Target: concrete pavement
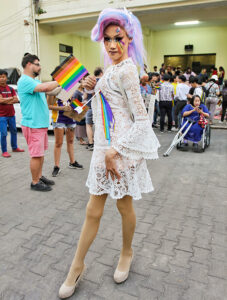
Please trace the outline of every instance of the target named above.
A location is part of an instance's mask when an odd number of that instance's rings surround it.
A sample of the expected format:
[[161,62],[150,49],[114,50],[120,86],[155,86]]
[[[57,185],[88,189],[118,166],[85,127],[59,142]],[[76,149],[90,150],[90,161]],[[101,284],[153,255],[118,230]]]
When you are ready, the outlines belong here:
[[[147,162],[155,189],[154,193],[145,195],[143,199],[135,202],[137,225],[133,245],[135,255],[129,278],[124,284],[116,285],[113,281],[113,274],[116,267],[121,246],[121,222],[114,200],[108,199],[98,235],[86,258],[87,272],[76,293],[71,299],[156,300],[227,300],[227,182],[226,178],[227,152],[227,130],[212,130],[211,146],[204,153],[180,152],[174,149],[168,159],[162,156],[174,135],[170,133],[158,134],[162,146],[160,150],[160,160]],[[76,159],[85,166],[84,170],[73,170],[68,168],[68,159],[64,143],[61,162],[62,173],[55,179],[56,183],[52,192],[46,193],[30,191],[29,157],[24,138],[18,133],[18,145],[26,149],[26,153],[12,153],[12,157],[8,159],[0,157],[0,300],[56,300],[58,290],[65,277],[73,257],[81,228],[89,195],[85,184],[92,152],[87,151],[83,146],[76,144]],[[49,137],[49,149],[45,158],[44,175],[50,177],[53,166],[53,154],[54,138],[52,133]]]

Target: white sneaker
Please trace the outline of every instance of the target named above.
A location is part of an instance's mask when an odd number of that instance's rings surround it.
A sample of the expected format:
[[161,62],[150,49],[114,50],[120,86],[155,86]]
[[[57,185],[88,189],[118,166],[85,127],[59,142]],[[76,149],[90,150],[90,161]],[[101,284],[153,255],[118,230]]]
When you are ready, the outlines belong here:
[[173,126],[172,131],[176,132],[180,130],[178,129],[174,127]]
[[221,124],[225,123],[223,121],[219,120],[219,123]]

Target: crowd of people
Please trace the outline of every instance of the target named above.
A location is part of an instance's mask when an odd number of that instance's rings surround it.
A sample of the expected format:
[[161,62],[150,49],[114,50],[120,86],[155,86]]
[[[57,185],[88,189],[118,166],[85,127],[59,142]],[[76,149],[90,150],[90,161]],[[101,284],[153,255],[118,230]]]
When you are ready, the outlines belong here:
[[[181,125],[184,107],[191,102],[192,97],[196,95],[200,97],[200,102],[206,106],[209,112],[209,123],[212,125],[218,103],[221,107],[221,117],[218,123],[223,123],[226,117],[227,101],[227,81],[224,80],[225,75],[225,71],[223,67],[218,68],[214,67],[209,70],[203,67],[198,75],[189,67],[184,71],[179,67],[166,66],[163,62],[160,69],[156,66],[153,67],[153,72],[148,72],[146,64],[144,70],[146,75],[140,76],[140,88],[147,110],[149,106],[149,95],[153,95],[155,99],[152,127],[156,128],[160,127],[160,132],[163,133],[167,114],[167,132],[178,131]],[[64,112],[71,110],[70,101],[66,103],[55,97],[55,101],[47,96],[48,107],[52,112],[52,123],[55,137],[54,158],[54,166],[52,172],[53,177],[58,176],[61,171],[60,166],[60,158],[64,135],[66,136],[67,150],[69,157],[69,168],[83,169],[83,166],[75,160],[74,147],[75,137],[80,145],[84,145],[88,151],[92,151],[94,146],[94,134],[92,110],[91,102],[88,101],[94,96],[87,92],[84,86],[84,82],[89,73],[80,81],[79,86],[72,98],[76,98],[83,104],[88,102],[89,109],[84,118],[80,121],[74,120],[64,115]],[[0,70],[0,120],[2,156],[7,158],[11,156],[7,150],[7,145],[6,141],[7,135],[7,128],[8,126],[11,134],[11,145],[13,152],[24,152],[17,145],[17,136],[15,116],[13,105],[19,101],[13,88],[7,85],[7,72],[4,70]],[[103,68],[97,67],[94,71],[95,80],[98,81],[103,75]]]
[[[58,97],[61,88],[55,80],[43,83],[35,78],[41,73],[41,64],[39,58],[35,55],[26,53],[22,59],[23,74],[18,82],[18,92],[22,115],[21,125],[23,134],[27,143],[30,157],[31,190],[46,192],[51,191],[55,182],[43,176],[44,153],[48,148],[49,110],[52,110],[52,122],[55,136],[53,177],[57,177],[60,172],[60,160],[63,141],[65,133],[69,158],[68,168],[80,169],[84,167],[75,159],[74,148],[74,141],[75,135],[80,144],[93,151],[88,177],[86,184],[89,189],[90,198],[87,205],[85,221],[77,245],[77,249],[68,274],[59,291],[59,298],[64,299],[73,295],[85,269],[84,259],[97,234],[107,197],[114,199],[122,220],[122,246],[117,267],[114,273],[113,280],[117,283],[121,283],[127,280],[133,258],[132,242],[135,230],[136,220],[133,204],[133,200],[138,200],[142,198],[142,193],[148,193],[154,190],[146,162],[147,159],[157,159],[160,144],[151,126],[157,127],[160,122],[160,132],[164,132],[166,113],[168,118],[168,131],[177,130],[181,125],[181,116],[186,117],[190,116],[196,118],[196,123],[185,138],[182,149],[186,149],[188,141],[193,139],[197,150],[196,143],[200,138],[205,119],[209,117],[212,125],[215,109],[221,93],[222,97],[222,123],[225,117],[227,98],[227,83],[224,79],[225,73],[221,66],[218,73],[215,67],[209,74],[204,67],[200,74],[196,74],[188,67],[184,73],[180,67],[175,68],[162,64],[160,71],[155,65],[154,72],[149,72],[139,78],[136,65],[143,71],[143,57],[144,53],[142,29],[138,18],[125,9],[104,9],[100,14],[96,24],[92,31],[91,37],[94,42],[102,42],[105,49],[105,61],[109,61],[111,65],[105,72],[100,68],[96,68],[93,74],[83,78],[73,96],[65,102]],[[9,157],[6,146],[7,125],[11,132],[11,145],[14,152],[23,152],[17,145],[13,104],[19,101],[14,90],[6,85],[7,74],[0,70],[0,112],[1,146],[4,157]],[[74,99],[87,105],[86,115],[78,121],[69,115],[73,110],[71,103]],[[148,95],[153,95],[155,99],[154,107],[150,105],[152,100]],[[146,110],[153,109],[150,120]],[[98,93],[101,100],[93,96]]]
[[223,67],[219,67],[219,73],[214,66],[209,72],[206,68],[202,68],[200,73],[196,74],[189,66],[184,72],[180,67],[176,67],[167,66],[163,63],[158,73],[157,65],[153,67],[153,72],[148,72],[146,65],[145,68],[146,75],[140,78],[141,94],[147,96],[148,94],[155,95],[155,105],[153,123],[153,127],[158,127],[157,123],[158,115],[160,115],[160,121],[159,119],[161,133],[164,133],[165,114],[168,118],[168,131],[178,131],[181,124],[182,111],[185,106],[189,103],[191,98],[196,95],[200,97],[201,103],[206,105],[210,113],[209,118],[210,124],[213,124],[214,117],[217,104],[222,105],[222,111],[220,123],[223,123],[225,118],[227,101],[226,96],[226,88],[227,82],[224,82],[225,72]]

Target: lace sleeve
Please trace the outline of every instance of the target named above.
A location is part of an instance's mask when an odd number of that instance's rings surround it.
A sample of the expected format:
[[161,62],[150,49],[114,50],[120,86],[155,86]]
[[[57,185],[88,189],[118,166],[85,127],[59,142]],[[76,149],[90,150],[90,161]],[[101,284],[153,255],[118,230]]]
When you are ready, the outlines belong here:
[[132,126],[113,146],[113,148],[121,154],[132,159],[158,159],[158,149],[160,146],[159,142],[153,130],[140,92],[139,79],[137,69],[135,65],[127,65],[127,68],[123,68],[119,73],[122,88],[125,92],[129,107],[134,117],[134,121]]

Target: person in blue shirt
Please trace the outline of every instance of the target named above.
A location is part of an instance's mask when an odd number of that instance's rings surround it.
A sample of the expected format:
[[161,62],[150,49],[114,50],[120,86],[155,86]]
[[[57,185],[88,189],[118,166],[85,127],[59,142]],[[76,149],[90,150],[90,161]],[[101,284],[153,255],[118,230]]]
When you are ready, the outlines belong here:
[[54,185],[54,181],[48,179],[42,175],[42,170],[44,159],[44,152],[48,147],[48,138],[47,133],[49,125],[49,111],[46,99],[45,92],[49,92],[55,89],[59,84],[55,81],[41,83],[39,80],[35,79],[42,71],[38,56],[26,53],[22,60],[22,65],[24,72],[18,82],[18,91],[20,102],[22,116],[21,125],[23,133],[28,145],[29,153],[31,158],[30,163],[30,167],[32,178],[31,189],[38,191],[48,191],[52,190],[50,185]]
[[[183,151],[187,151],[188,147],[188,141],[192,141],[193,143],[193,148],[194,152],[200,152],[199,148],[198,147],[198,142],[201,140],[203,132],[203,128],[202,128],[201,124],[199,124],[200,117],[203,116],[204,118],[208,118],[210,114],[207,108],[204,104],[201,103],[201,99],[198,95],[194,95],[190,100],[190,104],[188,104],[184,107],[182,111],[182,115],[184,118],[182,123],[182,127],[187,121],[187,118],[189,118],[194,121],[195,121],[187,133],[184,138],[184,142],[179,150]],[[190,123],[188,123],[185,127],[183,131],[184,132],[188,127]]]
[[150,99],[148,95],[151,95],[152,94],[152,90],[151,86],[147,83],[149,81],[147,81],[148,79],[146,74],[145,76],[143,76],[140,80],[140,88],[141,94],[143,98],[146,108],[146,109],[148,112],[149,102]]

